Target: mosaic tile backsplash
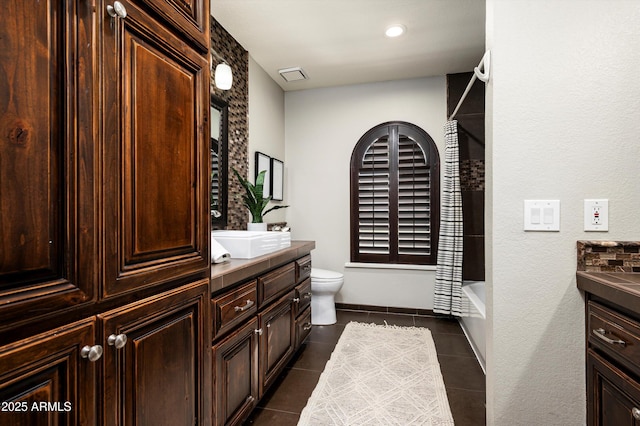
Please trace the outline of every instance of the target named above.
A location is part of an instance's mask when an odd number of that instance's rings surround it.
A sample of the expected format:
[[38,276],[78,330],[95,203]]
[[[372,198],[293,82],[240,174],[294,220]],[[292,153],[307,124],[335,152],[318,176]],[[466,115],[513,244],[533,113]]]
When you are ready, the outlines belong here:
[[[218,96],[228,102],[228,155],[229,167],[227,171],[228,175],[228,200],[227,229],[246,229],[246,224],[248,220],[248,211],[242,204],[240,196],[243,192],[241,185],[232,173],[230,167],[235,168],[243,176],[248,176],[248,79],[248,52],[211,16],[211,48],[232,67],[233,82],[231,90],[224,91],[217,89],[213,83],[214,72],[212,72],[211,90]],[[212,59],[214,68],[220,60],[214,56]]]
[[577,241],[577,270],[589,272],[640,272],[640,241]]

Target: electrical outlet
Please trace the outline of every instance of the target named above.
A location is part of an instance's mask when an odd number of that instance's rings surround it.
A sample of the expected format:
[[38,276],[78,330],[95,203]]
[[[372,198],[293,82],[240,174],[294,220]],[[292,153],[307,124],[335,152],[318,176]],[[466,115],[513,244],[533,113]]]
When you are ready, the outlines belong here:
[[584,199],[584,231],[608,231],[608,199]]
[[591,221],[592,225],[601,225],[601,208],[598,204],[598,206],[594,206],[592,207],[591,216]]

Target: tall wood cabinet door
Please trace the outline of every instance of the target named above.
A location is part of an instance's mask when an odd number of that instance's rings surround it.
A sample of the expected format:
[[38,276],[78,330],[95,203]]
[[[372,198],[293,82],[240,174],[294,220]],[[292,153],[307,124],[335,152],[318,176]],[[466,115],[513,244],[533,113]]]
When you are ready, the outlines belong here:
[[137,0],[144,3],[161,15],[163,19],[169,23],[188,38],[194,41],[202,51],[208,52],[210,43],[210,30],[209,23],[211,11],[210,11],[209,0]]
[[234,333],[213,347],[214,369],[214,393],[213,397],[214,419],[214,425],[218,426],[240,424],[248,415],[255,406],[259,397],[258,368],[258,322],[256,317]]
[[24,321],[62,309],[77,307],[93,299],[97,279],[95,239],[94,192],[94,147],[92,133],[92,38],[94,21],[91,1],[26,0],[3,2],[0,20],[0,304],[0,331]]
[[273,383],[288,361],[290,356],[293,354],[295,346],[295,337],[294,296],[294,292],[292,291],[275,303],[259,315],[259,323],[261,331],[259,353],[260,351],[260,362],[259,366],[260,374],[260,394],[261,398],[266,389]]
[[82,426],[96,424],[96,365],[100,360],[94,358],[100,351],[94,348],[93,362],[81,356],[82,347],[95,345],[94,319],[76,323],[0,348],[0,425],[6,426],[75,425]]
[[208,153],[209,68],[207,56],[200,54],[134,4],[126,2],[126,18],[111,18],[106,11],[102,11],[104,47],[104,185],[105,211],[104,217],[105,267],[102,297],[108,297],[196,273],[207,273],[210,262],[208,251],[209,238],[208,207],[209,168]]
[[203,280],[99,316],[104,342],[103,425],[112,426],[208,425],[211,420],[211,330],[208,324],[210,299],[207,280]]

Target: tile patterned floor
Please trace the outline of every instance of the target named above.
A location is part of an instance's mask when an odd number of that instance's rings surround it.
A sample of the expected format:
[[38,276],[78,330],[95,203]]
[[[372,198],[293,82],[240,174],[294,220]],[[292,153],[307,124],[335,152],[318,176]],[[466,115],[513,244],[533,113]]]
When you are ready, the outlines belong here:
[[450,405],[456,426],[468,426],[485,425],[485,377],[457,321],[448,319],[424,316],[343,310],[337,310],[338,321],[336,325],[328,326],[315,326],[304,345],[259,404],[245,424],[260,426],[296,426],[300,414],[313,390],[346,324],[350,321],[381,324],[385,321],[391,325],[426,327],[430,329],[435,342]]

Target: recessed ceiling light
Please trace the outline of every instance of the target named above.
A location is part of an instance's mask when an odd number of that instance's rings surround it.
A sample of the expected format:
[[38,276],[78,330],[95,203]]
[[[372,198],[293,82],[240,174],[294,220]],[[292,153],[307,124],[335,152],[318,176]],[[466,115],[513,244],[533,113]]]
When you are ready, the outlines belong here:
[[401,35],[406,31],[406,27],[403,25],[397,25],[389,26],[385,32],[386,36],[392,38],[397,37]]

